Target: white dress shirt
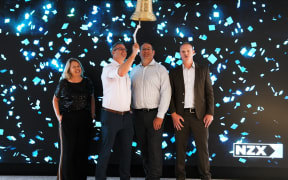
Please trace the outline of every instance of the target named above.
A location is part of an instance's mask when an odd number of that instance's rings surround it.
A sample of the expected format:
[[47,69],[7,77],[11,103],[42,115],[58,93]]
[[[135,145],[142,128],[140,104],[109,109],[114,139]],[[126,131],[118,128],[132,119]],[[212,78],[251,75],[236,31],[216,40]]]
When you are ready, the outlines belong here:
[[195,75],[195,64],[194,61],[192,65],[188,70],[183,64],[183,73],[185,89],[185,95],[184,104],[184,108],[193,108],[195,107],[194,100],[194,93]]
[[120,65],[117,61],[113,60],[110,64],[106,65],[103,69],[101,77],[103,89],[103,96],[102,107],[103,107],[114,110],[123,112],[124,111],[128,111],[130,110],[131,100],[131,81],[129,77],[128,73],[124,76],[123,77],[119,76],[118,71]]
[[158,108],[157,118],[158,117],[163,119],[167,111],[170,103],[171,95],[171,89],[168,72],[164,66],[158,63],[153,59],[148,65],[144,67],[141,63],[132,69],[131,73],[132,89],[132,107],[136,109],[140,109],[147,108],[149,109]]

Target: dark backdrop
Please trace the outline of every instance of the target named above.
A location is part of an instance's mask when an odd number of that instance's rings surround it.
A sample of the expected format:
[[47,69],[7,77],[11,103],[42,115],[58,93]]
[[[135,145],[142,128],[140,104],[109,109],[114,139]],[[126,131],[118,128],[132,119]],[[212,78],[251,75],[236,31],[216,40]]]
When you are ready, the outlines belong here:
[[[155,0],[153,4],[153,11],[157,18],[156,22],[142,22],[137,37],[138,43],[151,42],[156,50],[155,59],[163,64],[168,70],[180,65],[179,46],[187,41],[194,45],[196,51],[195,62],[209,64],[215,95],[215,112],[214,121],[210,128],[210,159],[214,178],[245,177],[287,177],[288,160],[287,155],[288,135],[287,130],[288,86],[286,81],[287,74],[288,14],[286,1],[249,0],[197,1],[173,1]],[[52,109],[52,97],[67,59],[74,56],[82,62],[86,76],[92,78],[95,88],[97,118],[96,118],[90,157],[91,175],[97,162],[101,127],[98,126],[101,106],[102,87],[100,78],[103,66],[109,62],[110,55],[109,50],[112,44],[118,41],[124,41],[130,54],[133,41],[133,34],[138,22],[131,21],[130,17],[135,9],[136,1],[125,0],[117,1],[67,1],[45,1],[5,0],[0,2],[0,94],[0,165],[2,174],[56,174],[59,157],[58,123]],[[283,158],[243,157],[233,157],[233,143],[247,143],[283,144]],[[173,130],[170,116],[168,113],[165,119],[165,132],[163,140],[164,177],[173,177],[175,153],[174,149]],[[187,150],[188,177],[197,177],[196,166],[196,150],[192,137]],[[133,144],[132,175],[143,176],[136,138]],[[118,156],[116,143],[111,159],[108,175],[117,176],[117,166]],[[138,64],[140,60],[138,56],[134,65]]]

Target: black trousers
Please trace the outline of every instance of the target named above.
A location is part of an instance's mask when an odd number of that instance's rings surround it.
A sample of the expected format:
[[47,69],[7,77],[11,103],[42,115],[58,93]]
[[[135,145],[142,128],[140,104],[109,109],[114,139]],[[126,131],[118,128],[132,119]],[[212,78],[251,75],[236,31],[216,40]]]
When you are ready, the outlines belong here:
[[158,111],[156,111],[158,109],[147,112],[140,110],[134,110],[134,124],[136,137],[141,151],[141,155],[143,159],[143,165],[146,176],[146,179],[152,180],[153,179],[157,179],[159,180],[162,175],[162,138],[164,122],[162,125],[161,129],[157,130],[158,131],[154,130],[153,125],[153,121],[156,116]]
[[58,177],[62,180],[87,180],[88,159],[89,151],[89,146],[91,138],[92,123],[91,112],[84,110],[77,111],[67,112],[63,113],[63,117],[60,126],[60,133],[61,153],[59,166]]
[[131,113],[127,113],[124,115],[114,113],[103,110],[101,112],[101,119],[102,127],[101,131],[102,137],[101,149],[99,155],[98,161],[96,167],[95,180],[107,180],[106,174],[109,161],[111,153],[116,137],[119,138],[120,144],[120,152],[121,156],[119,156],[120,166],[119,165],[120,180],[126,180],[130,179],[131,158],[132,144],[134,132],[132,118],[133,115]]
[[183,125],[185,126],[179,131],[175,129],[176,147],[176,163],[175,170],[176,178],[179,179],[185,179],[186,177],[185,164],[187,145],[190,136],[192,131],[192,133],[196,144],[197,151],[198,163],[198,169],[201,176],[201,179],[211,179],[210,168],[209,158],[208,143],[208,137],[209,135],[208,128],[205,128],[204,125],[203,120],[197,119],[196,114],[194,113],[190,113],[189,111],[185,111],[183,116],[184,120]]

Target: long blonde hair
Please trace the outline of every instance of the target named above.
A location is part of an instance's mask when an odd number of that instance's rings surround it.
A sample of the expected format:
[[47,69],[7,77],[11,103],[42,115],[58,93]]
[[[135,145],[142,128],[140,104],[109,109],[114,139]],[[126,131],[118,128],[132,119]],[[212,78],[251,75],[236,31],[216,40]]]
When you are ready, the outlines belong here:
[[67,80],[71,78],[72,75],[71,74],[70,70],[71,64],[73,61],[79,63],[79,64],[81,68],[81,77],[83,77],[84,71],[83,67],[81,63],[78,59],[74,58],[69,58],[67,62],[66,63],[64,70],[61,76],[61,79],[67,79]]

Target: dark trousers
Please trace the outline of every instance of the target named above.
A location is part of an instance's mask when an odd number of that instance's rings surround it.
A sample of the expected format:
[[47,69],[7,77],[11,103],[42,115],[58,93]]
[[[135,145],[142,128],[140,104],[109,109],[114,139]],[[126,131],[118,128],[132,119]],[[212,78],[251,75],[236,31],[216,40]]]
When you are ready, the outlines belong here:
[[131,154],[133,136],[134,132],[132,118],[132,114],[128,113],[122,115],[102,110],[101,115],[101,119],[102,127],[101,131],[102,137],[102,146],[99,155],[98,161],[96,166],[96,170],[95,179],[98,180],[105,180],[106,178],[107,167],[109,162],[111,151],[113,147],[116,136],[120,141],[120,154],[119,158],[120,164],[119,168],[120,175],[120,179],[123,180],[130,179]]
[[190,113],[185,111],[183,115],[184,121],[183,123],[184,127],[179,131],[178,132],[175,128],[176,148],[176,164],[175,171],[177,180],[178,179],[185,179],[186,175],[185,168],[185,162],[187,146],[188,141],[192,131],[192,133],[195,140],[197,150],[198,164],[198,169],[201,176],[201,179],[211,179],[210,168],[209,158],[208,143],[208,137],[209,135],[208,128],[205,128],[204,125],[203,120],[197,119],[196,114],[194,113]]
[[143,159],[143,165],[146,176],[146,179],[152,180],[153,179],[159,179],[162,175],[162,148],[161,150],[162,145],[163,123],[161,129],[157,130],[158,131],[154,130],[153,125],[153,121],[157,114],[157,110],[158,109],[147,112],[140,110],[134,110],[134,120],[135,132],[138,143],[141,151],[141,155]]
[[90,138],[91,136],[92,123],[91,112],[84,110],[79,111],[65,112],[63,115],[62,121],[60,125],[60,134],[61,154],[59,166],[58,177],[61,180],[87,180],[88,159]]

